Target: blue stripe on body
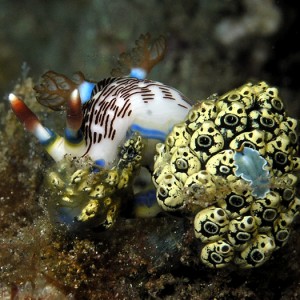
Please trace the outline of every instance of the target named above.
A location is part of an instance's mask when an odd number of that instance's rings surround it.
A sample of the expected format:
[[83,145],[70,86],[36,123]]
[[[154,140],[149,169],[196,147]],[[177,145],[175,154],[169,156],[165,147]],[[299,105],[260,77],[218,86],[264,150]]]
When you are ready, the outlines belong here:
[[166,138],[167,134],[163,131],[158,130],[154,129],[145,128],[141,126],[133,123],[129,130],[129,133],[136,132],[138,132],[143,138],[148,139],[156,139],[161,141],[164,142]]

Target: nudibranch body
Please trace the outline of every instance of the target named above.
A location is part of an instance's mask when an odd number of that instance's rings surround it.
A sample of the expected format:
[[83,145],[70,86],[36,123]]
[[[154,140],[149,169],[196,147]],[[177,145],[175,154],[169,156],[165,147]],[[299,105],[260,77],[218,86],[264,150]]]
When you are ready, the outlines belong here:
[[161,83],[149,80],[141,80],[134,78],[111,78],[109,84],[104,86],[102,82],[98,83],[93,90],[93,97],[83,107],[83,112],[84,116],[82,125],[85,144],[84,152],[79,153],[79,156],[89,155],[95,161],[104,161],[105,163],[110,163],[114,161],[116,157],[117,149],[132,132],[138,132],[144,139],[149,140],[164,141],[174,124],[185,117],[190,107],[185,97],[178,91]]
[[219,97],[215,96],[194,105],[185,120],[174,126],[165,143],[158,143],[154,166],[153,181],[157,190],[156,194],[158,202],[163,209],[170,212],[179,211],[194,218],[194,230],[196,238],[202,242],[200,257],[203,263],[210,267],[217,268],[223,267],[232,263],[242,268],[248,268],[260,266],[269,259],[273,251],[283,246],[287,242],[294,217],[299,213],[300,201],[296,194],[297,173],[300,169],[300,161],[297,135],[296,131],[297,121],[286,114],[282,101],[278,96],[278,90],[263,82],[256,84],[248,83]]
[[29,130],[33,132],[45,147],[51,156],[57,161],[61,160],[67,153],[77,157],[88,156],[95,162],[101,166],[110,166],[117,158],[117,149],[132,133],[137,132],[146,140],[164,141],[174,124],[184,118],[190,108],[187,98],[175,89],[158,82],[149,80],[142,80],[135,78],[108,78],[94,85],[89,100],[82,105],[81,96],[86,100],[88,91],[81,92],[73,92],[67,108],[67,124],[65,132],[65,139],[59,136],[51,130],[42,126],[35,115],[14,95],[10,95],[12,109]]

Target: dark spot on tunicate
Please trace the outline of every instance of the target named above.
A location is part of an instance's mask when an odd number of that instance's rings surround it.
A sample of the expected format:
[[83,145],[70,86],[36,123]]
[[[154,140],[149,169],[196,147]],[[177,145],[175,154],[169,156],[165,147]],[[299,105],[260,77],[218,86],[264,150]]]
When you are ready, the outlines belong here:
[[247,222],[249,225],[253,224],[254,220],[254,218],[253,217],[249,217],[248,219],[247,217]]
[[212,141],[211,137],[210,137],[206,135],[202,135],[197,138],[197,142],[198,146],[208,148],[206,147],[210,147],[212,145]]
[[236,93],[232,93],[234,94],[230,94],[228,97],[228,100],[231,101],[235,101],[239,99],[240,99],[240,95]]
[[281,231],[277,232],[276,237],[277,240],[281,242],[283,242],[288,238],[289,234],[290,233],[286,230],[279,230]]
[[225,114],[224,121],[225,125],[232,126],[234,126],[238,124],[239,120],[239,118],[235,115],[231,114],[227,114],[226,116]]
[[205,222],[205,223],[203,227],[205,231],[206,232],[210,234],[210,235],[214,235],[218,232],[219,228],[216,224],[210,221],[209,221]]
[[271,103],[273,107],[277,110],[279,110],[283,109],[283,105],[281,101],[277,99],[272,99]]
[[294,190],[290,189],[285,189],[283,192],[283,198],[284,200],[289,201],[293,199],[294,195]]
[[271,203],[271,200],[269,199],[265,199],[265,203],[268,207]]
[[276,210],[274,209],[266,209],[263,214],[263,219],[269,222],[274,220],[277,214]]
[[242,207],[244,204],[244,200],[241,196],[235,195],[231,195],[228,200],[228,201],[231,206],[238,207]]
[[210,257],[212,261],[212,262],[217,264],[221,263],[223,259],[222,258],[220,255],[214,252],[212,253],[211,253]]
[[279,164],[283,165],[287,163],[287,155],[285,153],[281,152],[277,152],[275,155],[275,161]]
[[176,169],[178,169],[180,171],[186,171],[188,168],[188,163],[185,159],[181,158],[177,158],[179,159],[176,159],[175,166],[176,164]]
[[223,245],[222,247],[222,251],[223,253],[227,253],[230,249],[228,245]]
[[129,146],[131,147],[128,147],[127,151],[128,159],[130,160],[134,158],[137,154],[134,148],[135,147]]
[[160,187],[158,190],[159,195],[164,198],[167,197],[168,193],[164,188]]
[[218,208],[217,213],[219,216],[224,216],[225,214],[223,210],[219,209]]
[[237,239],[240,241],[244,241],[242,242],[248,241],[251,237],[251,235],[249,233],[245,232],[239,232],[237,235]]
[[202,189],[201,188],[198,184],[193,184],[191,187],[192,192],[195,194],[199,194],[200,193]]
[[264,259],[264,255],[260,250],[256,249],[254,249],[251,253],[251,257],[253,261],[258,263],[259,262],[260,262]]
[[219,171],[224,174],[226,175],[230,173],[230,171],[231,171],[229,167],[223,165],[222,167],[221,165]]
[[286,227],[287,224],[285,220],[282,220],[281,222],[281,226],[284,227]]
[[261,117],[261,124],[266,127],[272,128],[275,124],[274,120],[270,118],[265,117]]

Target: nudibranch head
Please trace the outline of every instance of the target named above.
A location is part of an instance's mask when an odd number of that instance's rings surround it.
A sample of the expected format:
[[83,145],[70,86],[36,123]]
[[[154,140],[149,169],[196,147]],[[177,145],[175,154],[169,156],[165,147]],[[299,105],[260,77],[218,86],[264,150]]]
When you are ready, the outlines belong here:
[[200,257],[203,263],[212,268],[219,268],[232,264],[245,268],[258,267],[269,259],[273,251],[281,247],[287,242],[293,219],[299,212],[300,200],[296,195],[296,172],[300,170],[300,162],[297,136],[296,131],[297,121],[287,115],[276,88],[270,87],[264,82],[256,84],[248,83],[219,97],[214,97],[194,105],[185,120],[174,126],[164,144],[158,144],[154,167],[153,180],[157,190],[157,199],[160,206],[168,212],[179,211],[194,218],[194,229],[196,238],[202,242]]

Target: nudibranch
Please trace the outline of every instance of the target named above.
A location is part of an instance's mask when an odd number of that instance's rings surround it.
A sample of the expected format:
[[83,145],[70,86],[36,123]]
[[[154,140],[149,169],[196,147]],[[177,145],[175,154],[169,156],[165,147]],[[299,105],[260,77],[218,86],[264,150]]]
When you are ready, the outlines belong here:
[[[156,54],[146,52],[146,57],[140,66],[132,68],[129,76],[105,78],[97,83],[85,79],[79,72],[74,82],[63,75],[50,71],[44,74],[42,78],[42,83],[36,86],[37,98],[39,102],[55,110],[66,109],[66,124],[63,137],[59,135],[53,130],[42,125],[38,118],[20,98],[13,94],[9,95],[11,107],[18,119],[23,123],[27,130],[33,133],[53,159],[59,163],[47,174],[49,197],[54,199],[45,205],[59,223],[68,224],[72,231],[93,228],[108,228],[113,224],[126,194],[131,194],[130,189],[134,175],[141,165],[153,170],[153,160],[156,142],[163,142],[175,123],[185,118],[191,106],[188,99],[181,93],[175,89],[156,81],[149,80],[144,78],[154,64],[161,59],[162,50],[157,46],[161,46],[162,40],[158,39],[155,44]],[[143,40],[147,40],[147,35]]]
[[[50,129],[43,126],[38,119],[22,101],[13,94],[9,96],[12,109],[28,130],[34,134],[45,147],[47,151],[56,161],[60,161],[67,153],[77,157],[89,156],[98,166],[111,166],[117,158],[118,147],[134,132],[139,133],[144,140],[164,141],[173,125],[185,117],[190,107],[187,98],[175,89],[158,82],[144,79],[130,78],[107,78],[96,84],[86,81],[80,84],[78,88],[73,91],[67,105],[65,136],[61,137]],[[82,85],[92,85],[91,89],[81,89]],[[90,99],[83,103],[80,99]]]
[[296,194],[297,173],[300,169],[298,138],[296,131],[297,121],[287,115],[282,101],[279,97],[277,88],[268,86],[264,81],[257,84],[248,83],[221,96],[215,95],[194,105],[184,120],[174,126],[164,143],[158,143],[153,175],[153,181],[156,187],[157,201],[164,210],[170,212],[181,212],[186,216],[194,218],[194,229],[195,237],[202,242],[200,252],[201,261],[206,265],[213,268],[220,268],[233,264],[243,268],[258,267],[268,260],[273,252],[286,244],[290,233],[292,221],[299,212],[300,199]]

